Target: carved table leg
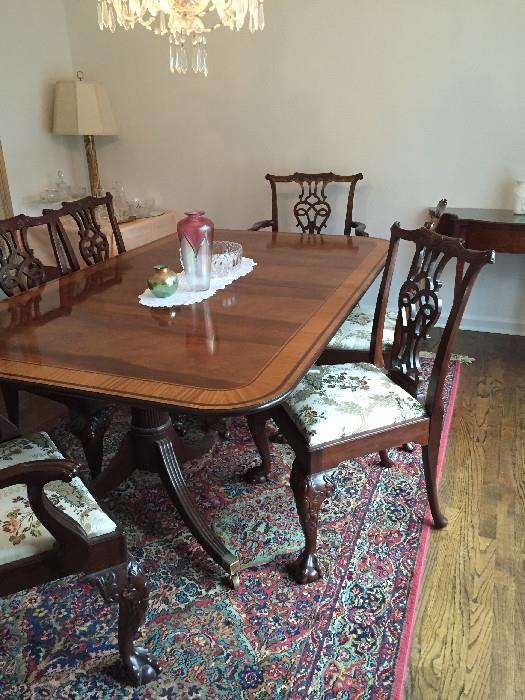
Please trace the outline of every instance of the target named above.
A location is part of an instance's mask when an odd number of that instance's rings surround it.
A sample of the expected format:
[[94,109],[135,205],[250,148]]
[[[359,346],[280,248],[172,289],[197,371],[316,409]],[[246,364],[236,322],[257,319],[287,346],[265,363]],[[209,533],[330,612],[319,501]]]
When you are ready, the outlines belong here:
[[94,409],[92,405],[86,402],[86,409],[75,407],[69,407],[69,426],[70,430],[81,442],[91,474],[92,478],[96,478],[100,474],[102,465],[103,455],[103,442],[104,436],[111,422],[113,411],[111,405],[104,405]]
[[162,462],[160,474],[165,487],[171,499],[177,507],[187,526],[206,552],[225,570],[233,587],[237,588],[240,582],[239,578],[240,564],[238,557],[229,551],[203,518],[193,498],[186,485],[177,460],[173,443],[169,436],[159,438],[156,442]]
[[90,490],[96,498],[101,498],[105,496],[131,476],[136,469],[133,440],[130,431],[124,437],[117,452],[114,456],[110,464],[90,485]]
[[250,414],[246,417],[252,437],[261,456],[261,465],[251,468],[245,473],[244,478],[247,482],[254,484],[259,484],[266,483],[270,475],[271,467],[271,460],[268,436],[266,432],[266,423],[270,415],[264,411],[259,413]]
[[316,474],[305,474],[295,459],[291,474],[291,485],[301,525],[305,538],[305,547],[303,552],[292,565],[292,574],[297,582],[303,584],[315,581],[322,577],[322,572],[316,556],[319,515],[323,501],[332,494],[335,488],[335,478],[336,468]]
[[169,412],[161,410],[132,408],[132,416],[131,427],[110,467],[94,482],[92,490],[95,496],[102,495],[126,478],[137,468],[147,469],[158,473],[171,499],[190,530],[207,553],[226,571],[233,586],[237,587],[239,580],[240,563],[238,558],[228,550],[202,517],[196,503],[187,487],[180,469],[179,463],[200,456],[214,444],[215,436],[196,446],[187,445],[176,435]]
[[161,667],[158,661],[143,647],[133,645],[138,635],[139,629],[143,624],[148,605],[149,590],[139,565],[133,559],[106,570],[89,575],[84,580],[98,587],[106,603],[119,603],[118,638],[119,650],[127,678],[135,686],[139,686],[155,680],[161,672]]

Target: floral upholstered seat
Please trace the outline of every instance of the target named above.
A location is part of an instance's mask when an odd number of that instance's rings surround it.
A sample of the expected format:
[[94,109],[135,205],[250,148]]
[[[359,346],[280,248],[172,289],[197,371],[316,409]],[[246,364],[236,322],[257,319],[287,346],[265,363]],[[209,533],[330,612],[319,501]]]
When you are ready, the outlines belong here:
[[[370,313],[360,308],[356,308],[350,314],[328,344],[328,348],[332,350],[360,351],[368,352],[371,340],[373,321],[373,313]],[[397,312],[387,311],[385,317],[382,342],[383,350],[390,349],[393,345],[395,329],[397,317]]]
[[[55,543],[53,536],[44,528],[30,508],[25,485],[15,485],[0,489],[0,565],[25,558],[52,549]],[[53,481],[44,487],[44,492],[52,504],[72,518],[81,526],[89,539],[114,532],[117,526],[98,505],[79,477],[74,477],[71,482]],[[64,459],[61,453],[46,433],[40,432],[8,441],[0,444],[0,470],[20,463],[38,460]]]
[[294,422],[311,447],[334,441],[407,421],[426,417],[426,411],[421,403],[388,378],[386,374],[374,365],[366,363],[348,363],[336,365],[320,366],[311,369],[283,404],[285,410]]

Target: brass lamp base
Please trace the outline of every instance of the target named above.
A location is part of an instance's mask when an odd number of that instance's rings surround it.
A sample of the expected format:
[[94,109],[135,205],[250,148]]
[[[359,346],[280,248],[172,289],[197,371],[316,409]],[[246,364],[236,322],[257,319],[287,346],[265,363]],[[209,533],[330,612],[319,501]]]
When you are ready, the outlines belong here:
[[84,135],[84,142],[88,167],[91,193],[92,196],[96,196],[100,195],[101,186],[94,137],[89,135]]

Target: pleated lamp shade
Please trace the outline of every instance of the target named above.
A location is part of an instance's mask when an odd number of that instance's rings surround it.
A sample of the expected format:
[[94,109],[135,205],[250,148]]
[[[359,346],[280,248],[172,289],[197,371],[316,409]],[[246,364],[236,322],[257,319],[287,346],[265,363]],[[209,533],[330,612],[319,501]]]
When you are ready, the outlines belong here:
[[55,91],[53,125],[53,133],[65,135],[111,135],[117,132],[116,124],[106,88],[103,84],[79,79],[70,81],[60,81],[55,84]]

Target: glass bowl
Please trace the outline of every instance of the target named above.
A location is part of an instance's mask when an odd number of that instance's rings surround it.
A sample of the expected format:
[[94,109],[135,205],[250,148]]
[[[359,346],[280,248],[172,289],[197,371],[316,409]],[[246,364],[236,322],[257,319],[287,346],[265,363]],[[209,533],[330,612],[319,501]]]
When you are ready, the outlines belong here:
[[228,276],[234,272],[242,262],[243,252],[242,245],[236,242],[220,241],[214,241],[212,248],[211,277],[215,278]]

